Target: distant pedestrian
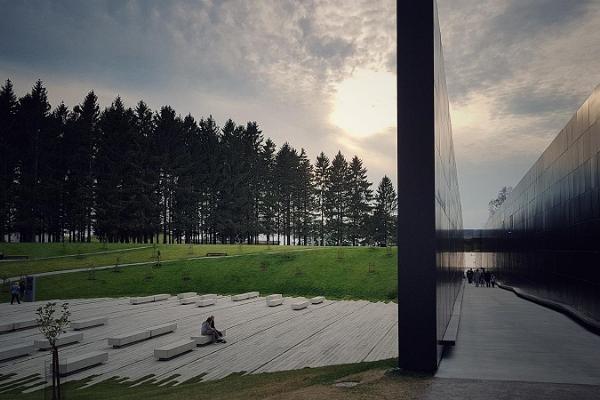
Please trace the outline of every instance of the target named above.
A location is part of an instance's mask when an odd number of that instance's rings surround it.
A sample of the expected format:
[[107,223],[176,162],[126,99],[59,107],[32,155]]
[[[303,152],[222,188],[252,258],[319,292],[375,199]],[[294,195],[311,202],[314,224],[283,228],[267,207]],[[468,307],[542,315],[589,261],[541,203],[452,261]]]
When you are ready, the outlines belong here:
[[481,275],[480,269],[476,269],[473,276],[475,282],[475,286],[478,287],[479,287],[480,283],[480,279]]
[[17,282],[14,282],[11,287],[11,291],[10,289],[11,295],[11,305],[14,304],[14,300],[16,299],[18,304],[20,304],[19,293],[19,286]]
[[484,274],[484,279],[486,288],[487,287],[491,287],[491,273],[489,271],[485,271]]
[[480,269],[479,278],[479,284],[482,288],[485,284],[485,279],[484,277],[485,273],[485,269],[483,268]]
[[469,285],[470,284],[472,284],[473,280],[473,271],[470,267],[467,272],[467,277]]
[[491,283],[491,287],[493,287],[494,288],[496,284],[496,278],[495,273],[494,275],[492,272],[490,281]]
[[19,292],[20,298],[23,302],[24,301],[26,285],[25,286],[25,282],[22,278],[19,283]]

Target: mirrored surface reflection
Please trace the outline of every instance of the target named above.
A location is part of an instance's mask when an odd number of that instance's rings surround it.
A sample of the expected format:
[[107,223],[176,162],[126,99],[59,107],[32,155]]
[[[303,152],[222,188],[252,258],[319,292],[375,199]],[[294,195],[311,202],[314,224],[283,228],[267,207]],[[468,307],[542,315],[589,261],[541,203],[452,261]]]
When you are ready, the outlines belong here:
[[522,179],[502,206],[488,221],[482,234],[480,262],[483,267],[495,269],[498,279],[536,295],[566,304],[595,319],[600,321],[600,86],[598,86]]

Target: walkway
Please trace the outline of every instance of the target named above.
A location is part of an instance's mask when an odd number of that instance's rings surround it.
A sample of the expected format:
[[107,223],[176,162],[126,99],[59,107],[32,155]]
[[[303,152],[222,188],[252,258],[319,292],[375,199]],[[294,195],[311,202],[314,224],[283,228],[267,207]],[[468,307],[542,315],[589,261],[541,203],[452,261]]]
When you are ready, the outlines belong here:
[[[161,260],[161,265],[186,261],[209,260],[227,258],[233,258],[247,256],[270,255],[283,254],[282,250],[275,252],[260,252],[236,254],[232,255],[214,256],[197,256],[184,258]],[[41,277],[59,275],[71,273],[86,272],[90,271],[91,267],[69,268],[68,269],[29,274],[26,275],[30,276]],[[153,265],[156,261],[148,261],[128,263],[119,264],[118,268],[148,265]],[[317,247],[319,248],[314,248],[290,250],[286,251],[289,253],[313,251],[324,249],[328,247]],[[93,269],[97,271],[111,269],[115,268],[115,264],[110,265],[96,266]],[[19,281],[23,276],[16,276],[8,278],[9,281]]]
[[456,345],[442,361],[436,377],[447,378],[561,383],[600,385],[600,337],[586,330],[562,314],[556,312],[520,298],[513,293],[499,288],[477,288],[466,284],[459,333]]
[[[260,373],[393,358],[397,356],[397,305],[393,303],[373,303],[366,301],[327,301],[296,312],[290,308],[293,298],[286,298],[282,306],[267,308],[264,297],[234,303],[229,297],[220,296],[216,305],[203,308],[192,305],[180,305],[176,297],[164,301],[139,305],[129,305],[129,298],[77,300],[70,301],[73,312],[72,320],[103,316],[109,317],[108,325],[84,330],[84,340],[80,343],[63,347],[60,356],[65,357],[101,350],[109,352],[108,363],[69,376],[68,381],[92,377],[91,384],[116,376],[134,380],[153,374],[156,380],[162,380],[177,374],[175,381],[180,382],[203,375],[202,380],[219,379],[233,373]],[[227,344],[207,345],[168,361],[156,361],[153,357],[153,349],[198,334],[201,322],[210,314],[215,315],[217,327],[227,329]],[[17,373],[8,380],[15,381],[34,374],[41,374],[26,385],[32,390],[42,385],[44,364],[50,359],[49,352],[36,352],[29,356],[0,363],[0,375]],[[177,330],[169,334],[118,349],[109,348],[106,338],[170,322],[178,322]],[[0,303],[0,313],[6,321],[29,318],[34,316],[35,309],[39,304],[25,303],[18,307]],[[0,347],[31,342],[40,335],[36,328],[0,335]]]

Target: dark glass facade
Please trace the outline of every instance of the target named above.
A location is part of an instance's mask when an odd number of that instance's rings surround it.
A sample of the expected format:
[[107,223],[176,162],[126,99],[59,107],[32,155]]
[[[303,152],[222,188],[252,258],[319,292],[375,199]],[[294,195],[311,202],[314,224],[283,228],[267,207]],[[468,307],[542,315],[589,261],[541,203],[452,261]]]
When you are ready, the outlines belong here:
[[487,222],[486,229],[493,233],[494,253],[482,253],[482,266],[497,270],[500,280],[536,295],[572,306],[581,313],[600,321],[600,85],[585,102],[517,185],[503,205]]
[[442,47],[435,0],[419,2],[397,1],[398,81],[398,247],[399,366],[404,369],[431,372],[436,370],[442,354],[441,340],[445,333],[462,280],[463,259],[462,216],[446,87]]

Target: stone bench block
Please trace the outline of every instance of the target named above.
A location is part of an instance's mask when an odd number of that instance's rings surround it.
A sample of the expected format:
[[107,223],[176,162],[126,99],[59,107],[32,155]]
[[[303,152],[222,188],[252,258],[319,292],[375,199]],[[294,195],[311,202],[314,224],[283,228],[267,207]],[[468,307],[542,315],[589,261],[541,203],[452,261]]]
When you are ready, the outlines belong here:
[[308,301],[300,301],[298,302],[292,303],[292,305],[291,306],[293,310],[299,310],[304,309],[308,307],[309,303]]
[[0,348],[0,360],[10,359],[27,355],[33,352],[36,347],[32,344],[28,344],[26,345],[21,344],[12,346]]
[[177,323],[167,323],[169,324],[165,324],[152,327],[148,328],[148,332],[150,333],[150,337],[154,337],[168,333],[175,331],[177,328]]
[[119,335],[114,337],[108,338],[108,344],[116,348],[129,344],[145,340],[150,338],[150,330],[145,330]]
[[108,352],[97,351],[78,356],[74,356],[66,358],[59,359],[59,372],[61,376],[67,375],[76,371],[80,370],[104,363],[108,360]]
[[107,323],[107,317],[98,317],[94,318],[87,319],[81,320],[79,320],[71,322],[71,327],[75,330],[80,330],[92,327],[104,325]]
[[198,300],[215,299],[216,301],[217,296],[216,294],[203,294],[198,296]]
[[193,304],[194,303],[197,301],[198,301],[198,296],[192,296],[194,297],[189,297],[181,298],[179,301],[181,305]]
[[267,306],[272,307],[277,306],[283,304],[284,300],[283,297],[278,297],[280,298],[270,298],[272,299],[267,298],[266,301]]
[[313,304],[318,304],[322,303],[325,299],[326,298],[322,296],[319,296],[311,298],[310,302]]
[[283,297],[282,294],[273,294],[266,296],[265,299],[268,300],[273,300],[278,299]]
[[154,300],[155,302],[160,301],[166,300],[170,298],[171,297],[170,294],[157,294],[159,295],[154,295]]
[[239,301],[248,299],[248,295],[247,293],[244,293],[240,294],[234,295],[231,297],[232,301]]
[[[61,346],[65,345],[79,342],[83,340],[83,332],[70,332],[68,333],[64,333],[59,336],[56,340],[56,345]],[[47,350],[51,348],[49,341],[45,338],[44,338],[34,340],[34,346],[40,350]]]
[[154,302],[154,296],[145,296],[141,297],[136,297],[130,298],[130,304],[134,305],[147,303]]
[[248,298],[254,298],[259,297],[260,293],[257,291],[252,292],[246,293],[248,294]]
[[197,295],[197,293],[195,292],[186,292],[184,293],[179,293],[177,296],[179,300],[192,297],[196,297]]
[[170,359],[176,356],[187,352],[193,350],[196,346],[196,342],[193,340],[184,339],[161,347],[154,350],[154,356],[156,360],[165,360]]
[[204,307],[208,306],[213,305],[216,303],[216,299],[214,298],[210,298],[206,299],[201,299],[195,302],[198,307]]
[[37,327],[38,323],[36,319],[29,319],[25,320],[13,321],[13,330],[17,330],[22,329]]
[[[198,336],[192,336],[191,339],[195,341],[197,347],[198,346],[208,344],[212,342],[212,336],[205,335],[202,335]],[[226,336],[226,330],[221,330],[224,339]]]
[[14,323],[10,322],[11,323],[4,323],[0,324],[0,332],[9,332],[13,330],[14,330]]

